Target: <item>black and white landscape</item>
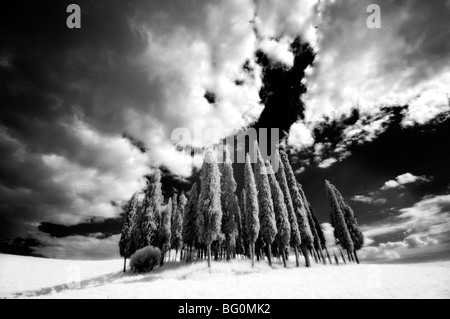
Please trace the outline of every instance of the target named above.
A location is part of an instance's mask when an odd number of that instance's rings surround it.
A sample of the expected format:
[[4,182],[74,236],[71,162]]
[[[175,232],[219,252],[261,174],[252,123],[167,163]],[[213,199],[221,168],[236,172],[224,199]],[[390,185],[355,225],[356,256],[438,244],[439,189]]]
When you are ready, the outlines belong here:
[[363,0],[145,0],[131,1],[57,0],[53,1],[5,1],[0,8],[0,298],[438,298],[450,298],[450,0],[369,1]]

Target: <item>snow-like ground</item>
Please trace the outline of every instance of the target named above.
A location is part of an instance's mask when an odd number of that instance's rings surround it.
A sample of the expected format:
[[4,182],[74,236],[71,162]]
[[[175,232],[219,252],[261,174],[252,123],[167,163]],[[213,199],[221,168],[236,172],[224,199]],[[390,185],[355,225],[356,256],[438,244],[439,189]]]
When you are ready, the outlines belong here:
[[286,270],[278,263],[272,269],[264,262],[257,262],[253,270],[248,260],[236,260],[229,262],[213,262],[211,271],[207,269],[206,262],[190,264],[170,262],[146,275],[121,274],[123,260],[99,261],[79,261],[57,260],[6,255],[0,255],[0,298],[199,298],[428,298],[450,298],[450,262],[438,262],[434,263],[374,265],[367,264],[327,265],[313,264],[311,269],[294,267],[292,259]]

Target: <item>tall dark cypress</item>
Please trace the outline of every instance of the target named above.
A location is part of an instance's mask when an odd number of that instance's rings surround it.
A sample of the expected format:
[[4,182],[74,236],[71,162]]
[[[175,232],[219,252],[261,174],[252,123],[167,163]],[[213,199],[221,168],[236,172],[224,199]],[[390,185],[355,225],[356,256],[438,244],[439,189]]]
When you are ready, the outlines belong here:
[[221,233],[221,226],[222,214],[220,194],[220,174],[215,154],[212,150],[207,150],[203,163],[201,174],[201,189],[198,208],[199,212],[197,222],[199,233],[201,240],[206,246],[207,251],[208,267],[211,268],[211,245],[214,240],[216,240]]
[[234,207],[233,207],[235,222],[237,226],[237,234],[235,246],[235,253],[239,255],[243,255],[244,253],[243,234],[242,219],[242,215],[239,203],[239,200],[235,194]]
[[340,245],[343,248],[350,252],[352,252],[354,248],[354,245],[349,231],[346,223],[344,213],[338,199],[337,192],[336,188],[328,181],[326,181],[326,186],[327,194],[331,208],[331,218],[334,229],[334,235],[336,240],[336,244]]
[[183,224],[182,237],[183,243],[189,247],[189,252],[192,253],[192,247],[196,246],[198,239],[197,219],[198,205],[198,201],[197,182],[192,187],[189,195],[189,199],[186,205],[185,210],[183,217]]
[[313,218],[312,213],[312,207],[308,200],[307,199],[304,191],[302,185],[298,182],[298,187],[301,195],[305,204],[307,212],[308,220],[313,236],[314,241],[313,242],[313,246],[315,250],[323,262],[325,262],[322,252],[319,235],[318,234],[317,227]]
[[246,200],[246,195],[245,188],[243,188],[241,192],[240,204],[241,220],[241,231],[243,250],[243,254],[249,257],[251,257],[249,245],[247,226],[247,221]]
[[268,160],[265,165],[268,169],[268,177],[272,196],[276,222],[277,234],[275,239],[278,245],[278,248],[283,261],[284,267],[286,267],[286,258],[285,253],[287,248],[289,247],[291,232],[287,209],[286,206],[283,193],[276,178],[271,165]]
[[257,192],[255,180],[253,172],[251,165],[250,158],[249,154],[246,155],[245,174],[245,182],[246,204],[246,220],[247,236],[250,248],[251,254],[252,263],[252,267],[254,267],[255,249],[255,243],[258,237],[260,229],[259,216],[258,194]]
[[121,236],[119,243],[120,256],[124,257],[124,265],[123,272],[126,272],[126,259],[130,257],[134,252],[130,248],[131,235],[135,218],[135,216],[138,204],[138,193],[135,193],[123,208],[124,217],[124,221],[122,229]]
[[172,217],[173,222],[171,232],[172,230],[171,239],[171,247],[176,250],[175,261],[178,255],[178,251],[182,246],[182,230],[184,210],[187,200],[183,192],[179,197],[178,206],[174,207],[173,214],[173,219]]
[[323,250],[325,250],[328,259],[330,264],[332,263],[332,260],[327,248],[327,245],[325,236],[322,228],[313,210],[311,210],[311,214],[314,221],[317,233],[319,237],[321,248]]
[[277,153],[277,157],[279,162],[279,167],[276,173],[276,177],[279,183],[280,188],[282,189],[289,219],[291,232],[290,241],[291,247],[295,248],[294,249],[296,260],[296,266],[299,267],[299,259],[298,248],[301,244],[301,236],[299,231],[297,217],[296,217],[291,197],[286,177],[284,164],[281,160],[279,153]]
[[238,201],[235,193],[237,186],[233,174],[233,168],[228,150],[225,147],[224,152],[224,162],[219,165],[221,172],[221,196],[222,218],[222,231],[225,236],[225,241],[227,260],[231,259],[231,253],[235,246],[236,239],[238,232],[235,216],[236,205],[238,205]]
[[354,213],[352,209],[344,200],[342,196],[336,187],[334,190],[338,201],[344,214],[345,219],[347,227],[354,245],[353,250],[348,252],[351,258],[353,254],[357,263],[359,264],[359,259],[357,255],[357,250],[359,250],[363,247],[364,243],[364,236],[359,226],[356,218]]
[[160,236],[161,240],[161,260],[160,264],[162,265],[164,262],[164,258],[166,251],[170,249],[171,237],[171,223],[173,206],[172,199],[170,198],[166,207],[163,211],[162,209],[161,220]]
[[272,265],[271,256],[271,245],[275,238],[277,231],[272,196],[266,166],[261,155],[257,142],[254,145],[257,157],[257,161],[255,165],[255,177],[258,194],[259,211],[260,229],[261,238],[264,242],[266,244],[267,254],[269,265]]
[[285,172],[292,200],[298,223],[300,234],[301,234],[302,242],[301,246],[302,252],[305,258],[306,267],[310,267],[310,263],[309,259],[308,248],[312,246],[313,242],[313,237],[308,221],[306,208],[301,195],[298,188],[296,179],[294,173],[290,164],[286,153],[282,150],[280,150],[280,156],[285,168]]

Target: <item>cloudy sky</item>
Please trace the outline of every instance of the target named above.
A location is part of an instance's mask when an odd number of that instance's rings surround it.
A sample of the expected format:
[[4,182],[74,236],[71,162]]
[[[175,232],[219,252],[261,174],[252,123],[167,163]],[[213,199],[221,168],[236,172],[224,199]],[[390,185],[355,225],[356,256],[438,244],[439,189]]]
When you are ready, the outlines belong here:
[[[324,179],[331,180],[353,207],[366,236],[367,245],[361,253],[367,261],[416,261],[450,257],[450,88],[450,1],[388,0],[378,2],[355,0],[279,0],[67,1],[5,1],[0,14],[0,246],[2,251],[61,258],[92,259],[114,258],[118,256],[117,243],[121,225],[118,205],[145,186],[145,177],[160,165],[164,170],[165,192],[187,189],[200,162],[177,150],[171,138],[174,128],[186,128],[191,132],[215,128],[223,138],[250,126],[280,128],[289,133],[287,144],[296,173],[325,229],[329,232],[329,210],[325,195]],[[73,1],[81,7],[81,29],[68,29],[66,8]],[[381,29],[369,29],[367,6],[377,2],[381,9]],[[195,137],[190,144],[203,147],[201,138]]]

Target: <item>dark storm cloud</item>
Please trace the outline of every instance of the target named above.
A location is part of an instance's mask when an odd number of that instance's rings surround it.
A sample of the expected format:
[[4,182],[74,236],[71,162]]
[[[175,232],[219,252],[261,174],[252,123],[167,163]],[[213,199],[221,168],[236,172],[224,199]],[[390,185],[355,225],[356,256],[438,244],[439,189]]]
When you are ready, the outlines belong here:
[[[2,152],[0,167],[1,219],[6,221],[1,226],[1,237],[9,237],[36,229],[38,220],[48,220],[71,223],[95,216],[110,216],[116,214],[116,209],[108,204],[110,200],[124,199],[143,184],[137,180],[147,171],[145,158],[138,155],[129,142],[120,135],[125,131],[124,114],[121,108],[126,102],[135,106],[144,107],[146,101],[156,97],[148,88],[148,76],[129,58],[134,54],[144,51],[148,41],[130,28],[128,19],[135,11],[128,1],[115,2],[79,1],[82,11],[82,29],[70,30],[66,27],[68,1],[29,2],[8,2],[3,5],[0,24],[0,56],[5,62],[0,67],[1,88],[0,97],[2,107],[0,111],[0,148]],[[113,198],[106,194],[100,195],[95,187],[85,184],[89,179],[98,186],[107,182],[120,188],[126,194],[115,194]],[[129,156],[136,156],[135,165],[131,170],[122,163]]]
[[27,256],[46,257],[34,251],[38,247],[42,247],[42,243],[38,240],[34,238],[17,238],[13,240],[0,240],[0,253]]
[[82,236],[86,236],[90,234],[100,233],[102,236],[107,237],[118,234],[120,234],[123,223],[122,218],[116,218],[112,219],[96,220],[95,219],[75,225],[68,226],[51,223],[42,222],[38,227],[38,230],[45,233],[48,233],[50,236],[58,238],[78,235]]
[[[252,1],[230,1],[223,2],[197,1],[189,3],[183,1],[104,1],[80,0],[81,28],[71,30],[66,27],[68,1],[22,2],[8,2],[2,5],[0,21],[0,151],[0,237],[12,238],[32,233],[45,244],[58,245],[53,238],[43,237],[37,230],[39,223],[45,222],[43,229],[49,232],[67,232],[66,228],[82,222],[81,229],[75,228],[73,236],[65,237],[65,243],[80,253],[85,246],[79,233],[87,222],[93,218],[115,219],[121,209],[110,202],[123,202],[145,186],[145,176],[151,173],[150,166],[166,165],[172,173],[188,176],[192,169],[192,160],[176,151],[170,138],[173,128],[188,127],[209,125],[230,130],[244,126],[256,118],[261,110],[258,93],[258,69],[251,78],[240,68],[247,60],[252,65],[255,41],[250,22],[254,9]],[[211,108],[203,96],[209,90],[217,95],[217,107]],[[188,189],[184,177],[174,178],[169,183]],[[101,245],[99,238],[89,238],[89,242]],[[54,256],[63,251],[61,247],[50,252]],[[238,78],[244,82],[238,86],[233,83]],[[108,237],[107,244],[112,246],[112,239]],[[173,192],[169,185],[167,193]]]
[[[411,206],[425,195],[445,193],[450,183],[450,169],[448,165],[450,158],[450,152],[445,148],[446,138],[450,133],[450,119],[438,124],[434,123],[428,125],[404,128],[400,125],[404,117],[401,113],[402,108],[394,108],[389,110],[394,114],[385,131],[370,143],[360,144],[357,139],[347,147],[351,156],[326,169],[321,168],[314,164],[314,150],[290,154],[294,164],[294,170],[298,170],[305,162],[309,162],[312,166],[305,166],[306,170],[298,176],[305,188],[320,215],[324,220],[328,220],[328,208],[322,181],[326,179],[333,181],[348,200],[357,195],[369,195],[375,192],[381,197],[387,200],[387,204],[381,205],[381,209],[400,208]],[[315,139],[322,143],[330,142],[328,153],[332,154],[335,147],[345,138],[341,133],[346,129],[344,122],[329,123],[316,131]],[[394,190],[380,191],[386,182],[406,173],[410,173],[416,176],[429,176],[431,182],[405,185],[405,190]],[[369,224],[383,218],[379,207],[356,201],[353,205],[363,214],[360,218],[364,224]]]
[[[450,229],[450,199],[448,192],[450,181],[450,153],[444,145],[450,133],[450,118],[443,116],[426,125],[405,128],[402,124],[408,107],[389,108],[384,111],[391,115],[383,131],[368,143],[360,143],[358,138],[346,144],[349,155],[326,169],[316,166],[314,147],[298,152],[292,151],[291,158],[295,164],[293,168],[297,170],[307,163],[303,172],[299,173],[297,178],[303,184],[305,191],[321,222],[328,223],[330,219],[328,203],[323,180],[333,181],[354,210],[367,238],[367,246],[363,251],[364,258],[371,260],[399,259],[402,255],[414,260],[413,252],[420,253],[416,249],[428,246],[434,253],[432,259],[446,258],[448,249],[448,236]],[[360,118],[355,114],[349,118],[327,123],[315,131],[315,139],[318,143],[327,144],[328,149],[323,152],[329,156],[335,156],[334,151],[346,138],[345,132],[347,127],[353,127]],[[399,187],[385,188],[386,182],[395,180]]]

